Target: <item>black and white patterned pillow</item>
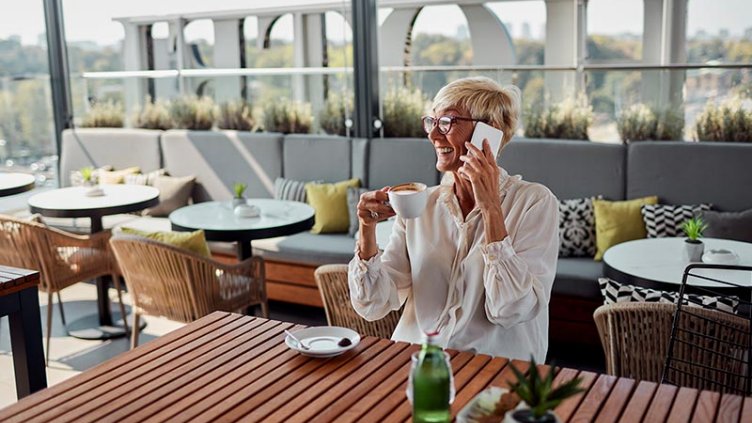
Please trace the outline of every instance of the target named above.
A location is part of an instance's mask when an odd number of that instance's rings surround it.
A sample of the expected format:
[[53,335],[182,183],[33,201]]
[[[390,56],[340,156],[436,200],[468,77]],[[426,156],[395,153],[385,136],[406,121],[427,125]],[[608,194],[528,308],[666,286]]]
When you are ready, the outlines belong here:
[[595,222],[592,202],[593,198],[583,198],[579,199],[559,200],[559,235],[560,239],[559,252],[559,257],[581,257],[586,256],[590,257],[594,256],[596,251]]
[[710,204],[688,205],[677,205],[679,206],[658,204],[656,205],[642,205],[641,211],[646,228],[648,238],[655,238],[683,236],[682,225],[685,221],[699,215],[704,211],[710,210]]
[[[280,177],[275,180],[275,191],[274,198],[278,200],[283,200],[303,202],[307,202],[307,198],[305,186],[308,182],[282,178]],[[314,181],[317,183],[321,183],[321,181]]]
[[[652,302],[677,304],[679,296],[679,292],[669,292],[623,284],[608,278],[599,278],[598,281],[602,295],[604,299],[604,304],[609,304],[625,302]],[[739,303],[739,299],[733,296],[726,297],[704,296],[689,293],[685,295],[684,305],[694,306],[722,311],[730,313],[736,313]]]

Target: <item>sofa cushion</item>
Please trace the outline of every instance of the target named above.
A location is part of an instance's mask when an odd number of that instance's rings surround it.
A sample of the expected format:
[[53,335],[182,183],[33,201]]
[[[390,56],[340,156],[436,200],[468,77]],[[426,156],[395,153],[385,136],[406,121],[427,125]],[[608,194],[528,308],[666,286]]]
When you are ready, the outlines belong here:
[[160,242],[169,245],[186,250],[204,257],[211,257],[211,253],[207,244],[203,230],[199,230],[192,232],[158,231],[159,232],[144,231],[128,227],[129,226],[122,226],[119,233],[135,235]]
[[597,199],[593,201],[596,230],[596,251],[595,260],[601,260],[607,249],[614,245],[627,241],[645,238],[647,234],[640,212],[642,206],[648,204],[657,204],[657,196],[652,196],[625,201],[609,201]]
[[501,152],[497,162],[512,175],[520,174],[525,180],[541,183],[547,187],[560,199],[591,197],[601,195],[608,200],[624,200],[626,163],[626,150],[623,145],[599,143],[583,141],[515,138]]
[[369,145],[367,186],[373,189],[379,189],[385,186],[391,186],[407,182],[420,182],[432,187],[440,182],[439,173],[436,169],[436,156],[433,145],[426,139],[408,138],[385,138],[372,140]]
[[324,136],[293,134],[284,137],[283,160],[284,178],[306,181],[321,180],[325,182],[334,182],[351,178],[351,143],[349,138],[334,136]]
[[273,260],[317,266],[324,264],[347,263],[354,257],[355,239],[345,234],[312,234],[307,231],[290,236],[256,240],[252,243],[254,254],[269,260]]
[[685,222],[694,217],[699,217],[702,212],[710,210],[710,204],[688,205],[674,205],[656,204],[654,205],[642,205],[641,211],[648,238],[675,237],[684,235],[682,227]]
[[356,188],[360,186],[360,180],[356,178],[330,184],[320,184],[312,182],[305,185],[308,202],[315,211],[315,223],[310,232],[317,234],[328,233],[344,233],[348,231],[349,225],[349,218],[347,198],[347,192],[348,188]]
[[603,276],[603,263],[594,261],[592,258],[558,258],[557,271],[552,291],[554,294],[565,295],[581,298],[600,300],[601,295],[597,280]]
[[708,226],[705,232],[705,236],[712,238],[718,238],[734,240],[745,242],[752,242],[752,209],[739,212],[723,212],[705,211],[702,216]]
[[[148,172],[161,168],[160,137],[163,131],[139,129],[105,128],[84,128],[75,130],[67,129],[63,131],[60,162],[60,187],[70,186],[70,173],[86,166],[96,167],[110,165],[117,169],[121,169],[137,165],[142,171]],[[93,164],[89,157],[94,160]]]
[[595,222],[593,210],[592,198],[576,199],[560,200],[558,204],[559,214],[559,257],[593,257],[596,251]]
[[752,208],[752,195],[749,195],[749,188],[752,184],[752,144],[704,142],[642,142],[630,144],[627,177],[627,198],[634,198],[649,195],[658,195],[662,203],[671,204],[690,204],[711,203],[715,209],[722,211],[739,211]]
[[282,135],[274,133],[254,133],[239,131],[199,131],[171,130],[165,132],[161,140],[165,169],[173,176],[196,176],[197,183],[192,198],[197,202],[213,200],[228,200],[233,197],[232,188],[235,182],[247,183],[246,195],[250,197],[261,198],[272,198],[274,191],[274,180],[282,175]]

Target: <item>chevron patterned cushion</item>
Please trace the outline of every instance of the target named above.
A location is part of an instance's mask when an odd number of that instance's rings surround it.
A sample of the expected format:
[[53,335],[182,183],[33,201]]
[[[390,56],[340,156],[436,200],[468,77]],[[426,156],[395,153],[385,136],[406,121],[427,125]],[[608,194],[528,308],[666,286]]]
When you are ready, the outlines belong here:
[[677,237],[683,236],[682,225],[685,221],[701,214],[702,212],[710,210],[710,204],[688,205],[667,205],[658,204],[654,205],[642,205],[641,212],[646,228],[648,238]]
[[[608,278],[599,278],[598,281],[602,295],[604,299],[604,305],[623,302],[648,302],[669,303],[676,304],[679,297],[679,292],[669,292],[623,284]],[[722,311],[730,313],[736,313],[740,299],[734,296],[722,297],[695,295],[697,294],[685,294],[685,298],[684,305],[694,306]]]
[[559,252],[559,257],[593,257],[596,251],[595,238],[595,222],[592,202],[592,198],[580,198],[580,199],[559,200],[559,235],[560,239]]

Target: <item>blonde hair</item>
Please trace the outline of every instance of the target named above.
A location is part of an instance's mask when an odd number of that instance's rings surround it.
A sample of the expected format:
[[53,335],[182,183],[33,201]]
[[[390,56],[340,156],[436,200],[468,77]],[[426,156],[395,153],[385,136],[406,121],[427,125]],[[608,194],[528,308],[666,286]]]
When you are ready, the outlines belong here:
[[502,148],[510,141],[516,131],[519,120],[521,94],[519,88],[513,85],[502,86],[488,77],[466,77],[452,82],[443,87],[435,96],[432,106],[433,111],[457,107],[461,108],[469,112],[472,118],[484,120],[488,124],[504,132],[502,143]]

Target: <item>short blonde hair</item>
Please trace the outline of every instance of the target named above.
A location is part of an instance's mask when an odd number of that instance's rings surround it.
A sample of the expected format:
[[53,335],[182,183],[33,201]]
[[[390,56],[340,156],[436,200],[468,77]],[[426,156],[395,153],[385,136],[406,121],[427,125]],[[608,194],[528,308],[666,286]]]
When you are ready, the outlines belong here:
[[513,85],[502,86],[488,77],[466,77],[452,82],[443,87],[436,95],[432,104],[432,110],[434,111],[457,107],[461,108],[469,112],[472,118],[481,119],[490,125],[504,132],[502,148],[511,140],[517,128],[520,112],[520,100],[521,96],[519,88]]

